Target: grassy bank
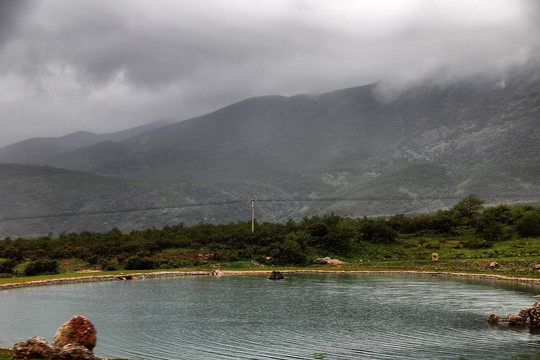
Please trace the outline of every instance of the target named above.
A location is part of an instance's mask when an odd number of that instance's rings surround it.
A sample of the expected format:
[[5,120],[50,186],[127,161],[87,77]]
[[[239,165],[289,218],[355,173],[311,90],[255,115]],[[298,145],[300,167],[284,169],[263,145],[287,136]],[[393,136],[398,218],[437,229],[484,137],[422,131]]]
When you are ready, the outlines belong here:
[[[173,267],[163,266],[158,269],[148,270],[135,269],[131,270],[121,269],[104,272],[96,262],[75,258],[58,259],[58,274],[30,276],[22,276],[22,271],[16,271],[8,277],[0,278],[0,285],[63,278],[107,277],[122,274],[167,271],[227,270],[238,271],[307,270],[362,271],[419,271],[461,273],[489,274],[540,279],[540,271],[534,270],[533,266],[540,261],[540,238],[519,238],[515,237],[505,240],[492,242],[487,246],[477,248],[469,245],[475,243],[476,236],[473,230],[462,230],[460,235],[448,236],[449,235],[410,234],[400,235],[396,241],[389,243],[372,243],[365,241],[356,241],[353,251],[343,254],[328,252],[313,254],[313,256],[328,256],[345,261],[340,265],[315,265],[311,259],[302,264],[270,264],[262,261],[250,260],[226,261],[227,257],[215,258],[210,247],[202,247],[196,250],[192,248],[170,248],[153,253],[154,258],[174,258],[191,256],[197,258],[196,265],[181,267]],[[431,260],[433,253],[438,253],[440,261],[435,262]],[[496,269],[490,268],[490,262],[497,262],[500,266]],[[24,261],[17,266],[22,269]]]
[[[493,273],[516,277],[540,278],[540,273],[532,269],[540,260],[540,207],[526,205],[513,207],[501,205],[484,209],[482,200],[470,194],[452,208],[429,215],[409,216],[399,214],[389,218],[369,219],[338,216],[333,214],[288,221],[284,224],[269,223],[255,224],[255,232],[251,231],[251,223],[243,222],[224,225],[201,224],[189,227],[180,224],[159,229],[136,230],[125,232],[115,229],[102,233],[66,233],[31,239],[0,239],[0,284],[73,277],[106,276],[129,272],[174,270],[179,271],[193,271],[205,269],[242,270],[306,269],[316,270],[325,269],[359,271],[428,271],[432,272]],[[322,257],[331,257],[345,262],[338,266],[315,265],[314,260]],[[431,258],[436,252],[440,260],[434,263]],[[489,268],[492,261],[499,263],[496,269]]]
[[[225,264],[208,268],[203,266],[183,269],[141,270],[104,271],[88,273],[62,273],[58,274],[27,277],[16,277],[0,279],[0,287],[10,287],[42,285],[76,282],[115,280],[115,276],[129,274],[146,274],[150,276],[158,276],[206,275],[209,271],[219,269],[225,275],[265,273],[275,270],[299,272],[307,271],[362,272],[387,272],[408,274],[415,271],[420,274],[437,275],[463,274],[467,275],[494,275],[501,278],[515,278],[520,280],[529,279],[533,282],[540,281],[540,271],[533,270],[529,259],[459,259],[460,260],[434,262],[422,260],[368,261],[359,262],[359,260],[338,265],[285,266],[259,265],[243,262]],[[494,260],[501,266],[497,269],[491,269],[489,265]]]

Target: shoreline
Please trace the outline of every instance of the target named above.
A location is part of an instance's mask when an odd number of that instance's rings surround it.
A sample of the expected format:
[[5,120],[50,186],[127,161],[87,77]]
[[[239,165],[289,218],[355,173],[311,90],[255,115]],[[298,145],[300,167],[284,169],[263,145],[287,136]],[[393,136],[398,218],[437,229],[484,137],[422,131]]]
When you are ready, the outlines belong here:
[[85,283],[111,281],[133,281],[121,278],[127,275],[141,280],[148,279],[174,277],[197,276],[227,276],[250,275],[266,275],[273,271],[279,271],[284,274],[347,274],[370,275],[398,275],[421,276],[430,276],[453,277],[479,279],[517,282],[540,286],[540,279],[536,278],[515,277],[503,275],[474,273],[446,272],[428,271],[400,270],[339,270],[339,269],[289,270],[285,269],[281,270],[217,270],[177,271],[137,272],[127,274],[101,275],[92,275],[33,280],[0,284],[0,290],[52,285]]

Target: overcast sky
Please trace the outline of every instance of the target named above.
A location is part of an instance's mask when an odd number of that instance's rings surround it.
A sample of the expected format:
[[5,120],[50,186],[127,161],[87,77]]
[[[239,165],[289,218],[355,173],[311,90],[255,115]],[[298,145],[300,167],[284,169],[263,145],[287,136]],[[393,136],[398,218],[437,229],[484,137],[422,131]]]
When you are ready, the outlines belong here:
[[317,93],[380,81],[388,88],[405,88],[410,84],[432,78],[450,81],[477,74],[494,74],[501,77],[512,67],[537,62],[540,51],[540,11],[535,0],[451,0],[445,1],[383,0],[27,0],[0,0],[0,146],[35,136],[58,136],[79,130],[107,132],[128,128],[165,118],[181,120],[208,112],[248,97],[273,94]]

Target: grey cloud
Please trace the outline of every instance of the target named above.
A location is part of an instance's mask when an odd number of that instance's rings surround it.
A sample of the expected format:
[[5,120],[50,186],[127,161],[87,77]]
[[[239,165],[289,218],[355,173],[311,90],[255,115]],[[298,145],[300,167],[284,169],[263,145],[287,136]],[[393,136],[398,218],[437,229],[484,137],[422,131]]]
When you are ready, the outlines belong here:
[[[378,81],[389,95],[421,81],[447,82],[479,74],[503,75],[512,67],[535,63],[539,56],[539,6],[537,1],[501,2],[472,2],[488,8],[491,3],[524,15],[511,20],[485,17],[468,2],[419,1],[409,3],[390,0],[377,2],[323,1],[267,1],[237,0],[233,1],[101,0],[57,0],[53,1],[1,0],[0,8],[0,80],[4,80],[4,87],[0,86],[0,125],[14,134],[33,128],[48,135],[78,130],[107,131],[132,126],[166,117],[180,120],[216,109],[247,97],[270,94],[292,95],[303,92],[316,93]],[[12,100],[6,100],[7,91]],[[1,47],[2,41],[10,46]]]
[[0,3],[0,47],[12,36],[14,31],[18,30],[22,16],[24,15],[25,10],[28,10],[30,4],[30,0],[2,0]]

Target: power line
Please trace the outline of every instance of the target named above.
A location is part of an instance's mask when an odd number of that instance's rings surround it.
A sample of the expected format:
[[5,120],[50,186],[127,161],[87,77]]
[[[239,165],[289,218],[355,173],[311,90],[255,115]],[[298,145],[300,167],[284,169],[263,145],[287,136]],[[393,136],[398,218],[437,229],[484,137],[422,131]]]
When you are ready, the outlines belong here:
[[[9,221],[54,218],[90,215],[97,215],[123,213],[158,210],[177,209],[195,207],[214,206],[234,204],[249,203],[249,200],[242,200],[235,199],[231,200],[216,202],[192,203],[167,206],[154,206],[134,208],[110,210],[101,210],[74,212],[67,212],[52,214],[39,214],[16,216],[1,218],[0,221]],[[381,196],[367,196],[365,197],[337,197],[315,198],[304,198],[288,199],[284,198],[266,199],[256,199],[257,202],[288,202],[292,203],[303,202],[325,202],[348,201],[356,202],[373,201],[424,201],[447,200],[458,200],[462,198],[453,196],[407,198],[403,197]],[[510,199],[521,199],[530,198],[539,199],[538,195],[524,195],[520,196],[500,196],[501,198]]]
[[0,221],[17,220],[24,220],[42,218],[69,217],[73,216],[92,215],[123,213],[135,212],[142,211],[161,210],[181,208],[223,205],[237,203],[242,202],[238,200],[232,200],[230,201],[187,204],[168,206],[159,206],[112,210],[103,210],[89,211],[64,213],[50,214],[41,214],[22,216],[12,217],[8,217],[0,219]]
[[288,199],[257,199],[258,202],[315,202],[338,201],[404,201],[427,200],[459,200],[459,197],[430,197],[414,198],[392,197],[349,197],[345,198],[310,198]]

